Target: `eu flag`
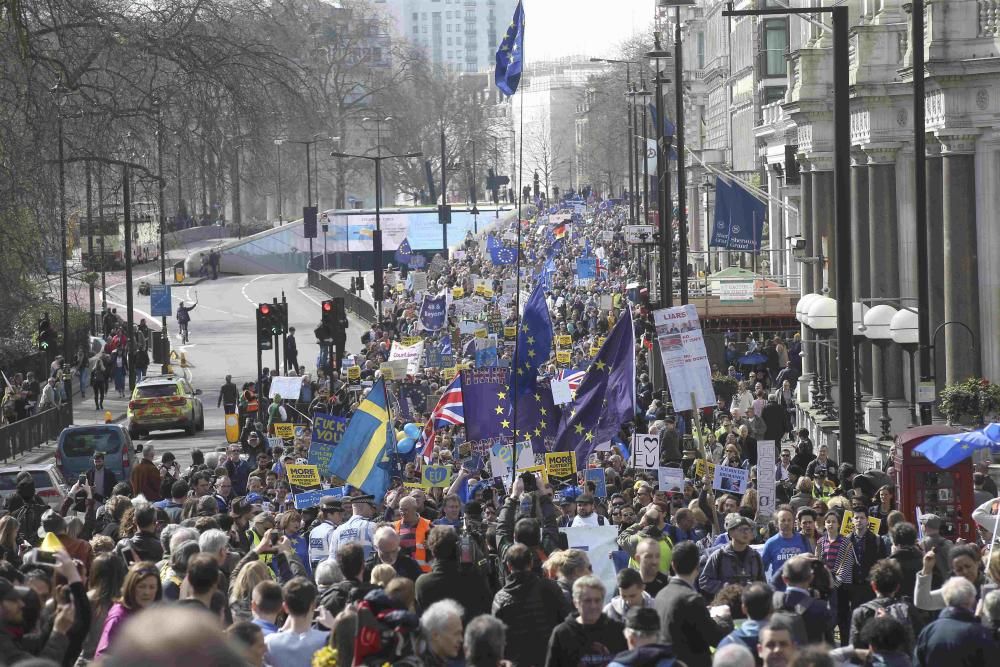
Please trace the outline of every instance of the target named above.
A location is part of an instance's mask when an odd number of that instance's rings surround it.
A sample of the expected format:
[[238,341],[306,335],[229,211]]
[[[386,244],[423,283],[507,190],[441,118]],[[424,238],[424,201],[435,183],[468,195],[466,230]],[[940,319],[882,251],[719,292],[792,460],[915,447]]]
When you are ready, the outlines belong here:
[[521,76],[523,67],[524,25],[524,13],[520,0],[515,9],[512,21],[496,53],[495,84],[505,95],[512,95],[516,92]]
[[562,416],[560,407],[554,404],[550,385],[547,380],[539,380],[531,393],[521,394],[519,384],[519,393],[516,397],[516,430],[515,435],[518,442],[530,441],[534,452],[539,453],[552,450]]
[[395,447],[395,436],[390,424],[387,393],[384,380],[379,379],[355,411],[338,445],[333,451],[329,466],[329,473],[345,480],[351,485],[375,497],[376,501],[381,500],[390,485],[390,465],[388,457]]
[[518,258],[518,252],[516,248],[512,248],[508,246],[497,243],[496,245],[489,249],[491,260],[494,265],[512,265],[516,263]]
[[512,437],[514,430],[511,418],[511,404],[509,396],[509,368],[475,368],[461,370],[461,378],[465,424],[467,439],[471,441],[493,440],[499,437]]
[[398,264],[409,266],[412,256],[412,249],[407,237],[404,239],[395,252],[394,258]]
[[633,322],[630,308],[625,308],[622,316],[615,325],[588,369],[576,392],[574,401],[564,416],[554,447],[554,451],[575,451],[579,467],[583,467],[596,446],[619,431],[621,424],[633,418],[635,384],[634,371],[634,339]]
[[536,387],[539,368],[548,361],[552,353],[553,329],[545,298],[543,282],[539,281],[534,288],[525,305],[518,330],[515,352],[516,359],[515,363],[516,371],[515,376],[517,395],[521,395],[534,393]]
[[916,447],[915,451],[923,455],[930,461],[939,467],[945,469],[949,468],[970,457],[976,449],[997,448],[997,443],[983,430],[937,435],[929,437]]

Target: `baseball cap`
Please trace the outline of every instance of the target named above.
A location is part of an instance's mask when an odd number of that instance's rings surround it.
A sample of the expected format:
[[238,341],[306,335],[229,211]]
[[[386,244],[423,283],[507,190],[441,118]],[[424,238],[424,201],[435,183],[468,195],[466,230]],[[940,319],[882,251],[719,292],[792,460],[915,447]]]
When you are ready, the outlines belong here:
[[557,502],[560,506],[564,506],[572,504],[576,501],[573,499],[565,495],[560,494],[558,497]]
[[627,613],[625,619],[625,624],[626,628],[643,633],[658,633],[661,628],[659,615],[654,608],[646,607],[633,607]]
[[725,530],[728,531],[746,526],[752,529],[754,526],[753,522],[749,519],[737,513],[729,513],[725,520]]
[[247,495],[244,500],[247,503],[251,505],[254,504],[258,504],[262,503],[263,499],[261,494],[255,492]]

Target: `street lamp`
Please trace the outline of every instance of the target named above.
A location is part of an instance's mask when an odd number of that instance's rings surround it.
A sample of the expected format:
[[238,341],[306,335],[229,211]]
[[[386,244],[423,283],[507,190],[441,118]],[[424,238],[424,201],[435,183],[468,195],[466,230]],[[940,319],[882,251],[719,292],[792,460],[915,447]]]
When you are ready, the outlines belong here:
[[[671,307],[673,303],[672,276],[673,270],[673,239],[669,166],[669,146],[672,141],[672,137],[665,136],[665,106],[663,100],[663,84],[671,82],[662,75],[671,54],[660,47],[660,34],[657,30],[654,34],[655,49],[645,54],[652,61],[656,71],[655,80],[655,100],[657,120],[657,126],[654,130],[657,148],[657,206],[659,213],[659,226],[660,278],[667,291],[661,297],[661,304],[665,307]],[[681,289],[682,303],[686,303],[687,292],[684,272],[681,271]]]
[[381,187],[381,162],[390,159],[409,159],[423,157],[423,152],[415,152],[393,155],[381,155],[380,144],[376,145],[376,155],[350,154],[338,151],[330,152],[331,157],[362,159],[373,161],[375,166],[376,208],[375,216],[376,226],[372,238],[372,248],[374,269],[373,296],[375,300],[378,319],[381,324],[383,314],[384,284],[382,249],[382,233],[380,220],[382,192]]
[[865,333],[864,318],[869,310],[868,306],[860,302],[853,302],[852,307],[852,318],[853,334],[852,341],[854,346],[855,368],[855,417],[857,433],[862,434],[866,433],[861,387],[861,372],[860,345],[867,340]]
[[888,410],[887,364],[886,351],[892,343],[891,326],[893,318],[898,312],[894,307],[886,304],[881,304],[873,307],[864,315],[865,336],[878,348],[881,360],[880,366],[881,370],[879,381],[880,385],[880,402],[882,415],[880,419],[881,427],[881,433],[879,440],[892,441],[891,424],[892,420]]
[[918,413],[915,378],[915,354],[919,347],[920,338],[919,333],[919,314],[916,308],[902,307],[893,317],[890,323],[890,335],[893,341],[901,346],[909,358],[910,411],[911,426],[920,426],[920,420]]
[[273,142],[276,147],[277,161],[277,205],[279,221],[279,227],[283,226],[282,200],[281,175],[281,147],[285,140],[277,137]]
[[[311,147],[315,144],[327,141],[337,141],[340,137],[335,137],[325,136],[321,133],[317,133],[309,140],[290,140],[286,139],[281,141],[295,144],[304,145],[306,150],[307,182],[307,203],[303,210],[303,219],[313,210],[312,199],[312,194]],[[309,262],[307,266],[311,269],[311,265],[313,258],[313,238],[315,238],[315,229],[312,229],[313,235],[309,237]],[[280,153],[280,144],[276,139],[275,142],[279,147],[279,155]],[[279,168],[279,187],[280,185],[280,166]]]
[[[835,300],[827,296],[821,296],[809,303],[808,316],[808,324],[822,341],[829,342],[837,326],[837,304]],[[821,411],[830,418],[837,418],[837,412],[832,396],[830,358],[829,349],[820,354],[817,347],[817,356],[823,370],[820,382],[822,389]]]
[[600,58],[590,58],[590,62],[601,62],[611,64],[624,64],[626,68],[626,112],[627,134],[628,139],[626,143],[627,147],[629,186],[629,218],[630,224],[636,224],[637,217],[634,205],[635,183],[633,144],[634,129],[632,104],[628,95],[632,89],[630,73],[631,64],[639,64],[634,61]]
[[[816,293],[808,293],[800,298],[796,305],[796,320],[808,327],[808,315],[810,304],[816,299],[821,298],[821,295]],[[812,397],[811,402],[815,404],[818,403],[818,397],[820,392],[818,375],[814,375],[809,389],[809,393]]]

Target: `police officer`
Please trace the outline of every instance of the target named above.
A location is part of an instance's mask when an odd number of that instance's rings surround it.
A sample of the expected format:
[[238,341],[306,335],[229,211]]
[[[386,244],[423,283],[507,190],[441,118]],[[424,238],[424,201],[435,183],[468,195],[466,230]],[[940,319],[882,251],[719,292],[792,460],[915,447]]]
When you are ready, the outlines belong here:
[[329,550],[329,539],[334,530],[343,522],[343,504],[341,498],[326,496],[320,500],[318,523],[309,533],[309,559],[314,571],[319,562],[327,559],[330,555]]
[[345,522],[329,534],[327,554],[330,559],[335,558],[340,547],[351,542],[358,542],[363,548],[366,561],[374,551],[374,535],[377,524],[372,520],[377,510],[373,495],[363,494],[346,499],[352,504],[352,516]]

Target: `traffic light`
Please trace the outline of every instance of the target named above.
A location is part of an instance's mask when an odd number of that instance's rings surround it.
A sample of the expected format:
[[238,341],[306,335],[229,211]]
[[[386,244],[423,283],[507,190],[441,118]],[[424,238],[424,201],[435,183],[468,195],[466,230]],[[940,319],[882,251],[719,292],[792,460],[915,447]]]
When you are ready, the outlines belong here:
[[332,331],[334,326],[335,314],[335,304],[333,299],[323,300],[321,307],[321,323]]
[[317,229],[318,207],[314,206],[305,206],[303,209],[303,237],[309,239],[317,237]]
[[272,328],[274,335],[282,335],[288,333],[288,316],[287,303],[273,303],[271,306],[273,312],[276,320]]
[[359,294],[364,291],[365,287],[365,281],[363,276],[355,276],[351,278],[351,291]]
[[535,198],[538,198],[540,195],[540,183],[539,174],[536,172],[534,172],[533,179],[533,193]]
[[263,303],[258,305],[256,315],[258,346],[258,350],[269,350],[273,348],[273,323],[275,319],[275,310],[272,304]]

